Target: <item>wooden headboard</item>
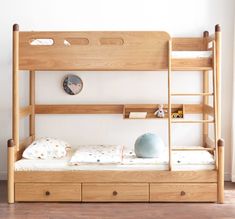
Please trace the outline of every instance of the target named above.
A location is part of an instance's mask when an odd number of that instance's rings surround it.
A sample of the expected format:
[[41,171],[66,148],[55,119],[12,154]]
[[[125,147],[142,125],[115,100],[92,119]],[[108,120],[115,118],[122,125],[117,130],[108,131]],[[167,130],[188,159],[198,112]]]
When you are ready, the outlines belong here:
[[[168,68],[168,42],[171,38],[168,33],[156,31],[140,32],[95,32],[19,32],[19,70],[102,70],[128,70],[135,70],[139,71],[144,70],[150,71],[155,70],[164,70]],[[52,45],[30,45],[37,39],[41,39],[50,41]]]

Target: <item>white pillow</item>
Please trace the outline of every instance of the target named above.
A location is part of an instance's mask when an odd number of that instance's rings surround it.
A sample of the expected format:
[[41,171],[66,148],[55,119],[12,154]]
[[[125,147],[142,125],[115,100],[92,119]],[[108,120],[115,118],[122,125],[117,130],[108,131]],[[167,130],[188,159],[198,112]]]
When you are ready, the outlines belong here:
[[23,158],[30,159],[56,159],[61,158],[66,156],[68,150],[72,149],[71,148],[69,144],[61,140],[56,139],[52,138],[41,138],[37,140],[36,140],[30,145],[27,147],[23,153]]
[[84,146],[79,146],[69,162],[70,165],[89,164],[112,164],[121,163],[122,161],[122,156],[123,146],[117,145],[82,145]]

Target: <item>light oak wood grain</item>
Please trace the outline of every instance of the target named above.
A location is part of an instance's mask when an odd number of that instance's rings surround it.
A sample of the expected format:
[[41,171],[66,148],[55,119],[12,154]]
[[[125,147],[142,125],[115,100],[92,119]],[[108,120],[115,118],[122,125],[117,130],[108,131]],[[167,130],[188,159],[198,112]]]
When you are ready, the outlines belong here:
[[32,111],[33,109],[31,105],[29,106],[25,106],[27,107],[20,108],[20,118],[23,118],[32,114]]
[[15,186],[15,201],[64,201],[62,202],[69,201],[81,201],[81,184],[77,183],[16,183]]
[[130,171],[126,170],[120,171],[113,171],[109,170],[99,171],[85,171],[79,171],[19,171],[15,171],[15,182],[80,182],[107,182],[111,183],[116,182],[116,183],[121,182],[129,183],[144,182],[144,183],[149,182],[205,182],[203,183],[212,182],[217,182],[217,171],[213,170],[203,171],[140,171],[142,170],[134,171]]
[[203,183],[190,183],[186,184],[182,183],[167,183],[162,184],[156,183],[151,183],[150,186],[150,201],[153,202],[216,202],[217,198],[217,184],[215,183],[201,184]]
[[[20,48],[19,67],[22,70],[27,70],[31,69],[38,70],[138,70],[156,70],[167,69],[167,42],[170,38],[169,34],[165,32],[141,32],[128,32],[122,31],[124,32],[20,32],[20,40],[19,44]],[[77,45],[65,46],[63,42],[66,38],[85,38],[89,40],[89,44],[85,45]],[[30,40],[35,39],[44,39],[46,38],[55,40],[53,46],[33,46],[29,44]],[[103,38],[119,38],[123,39],[123,44],[104,44]]]
[[199,38],[183,37],[173,37],[172,40],[172,50],[175,51],[203,51],[207,50],[204,45],[204,39],[200,37]]
[[149,201],[149,187],[148,183],[95,183],[83,183],[82,188],[82,201],[87,202],[138,202]]

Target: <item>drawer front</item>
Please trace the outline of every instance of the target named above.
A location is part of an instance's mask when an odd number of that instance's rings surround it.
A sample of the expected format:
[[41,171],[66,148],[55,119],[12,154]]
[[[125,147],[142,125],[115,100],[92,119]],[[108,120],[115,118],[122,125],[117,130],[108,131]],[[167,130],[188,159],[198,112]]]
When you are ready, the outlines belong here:
[[150,186],[150,201],[155,202],[215,202],[217,199],[217,184],[215,183],[182,183],[184,184],[178,183],[151,183]]
[[16,183],[15,186],[15,200],[18,201],[70,201],[81,201],[81,184],[79,183]]
[[82,184],[82,201],[89,202],[140,202],[149,201],[149,184],[147,183],[86,183]]

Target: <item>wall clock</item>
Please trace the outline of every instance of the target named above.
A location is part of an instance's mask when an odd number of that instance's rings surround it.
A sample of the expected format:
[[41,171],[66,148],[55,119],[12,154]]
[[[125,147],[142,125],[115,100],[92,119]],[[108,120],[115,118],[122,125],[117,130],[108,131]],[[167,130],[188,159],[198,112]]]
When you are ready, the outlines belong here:
[[70,95],[75,95],[81,92],[81,91],[83,87],[83,83],[80,77],[79,76],[70,74],[71,75],[68,75],[64,78],[63,83],[63,88],[66,93]]

